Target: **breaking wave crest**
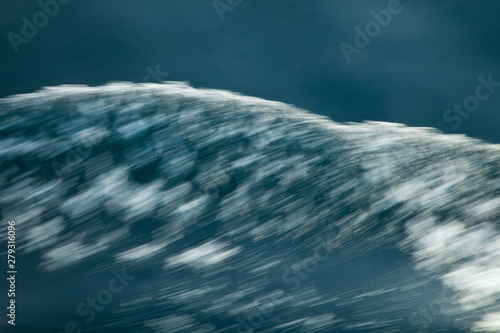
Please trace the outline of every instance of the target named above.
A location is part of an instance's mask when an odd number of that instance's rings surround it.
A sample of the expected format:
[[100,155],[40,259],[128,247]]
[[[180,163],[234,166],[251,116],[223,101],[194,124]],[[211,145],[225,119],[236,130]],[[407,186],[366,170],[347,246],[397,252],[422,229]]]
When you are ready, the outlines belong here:
[[[92,328],[132,332],[287,331],[417,332],[449,329],[500,332],[500,147],[458,135],[444,135],[435,130],[382,122],[338,123],[292,106],[219,90],[195,89],[183,83],[168,82],[163,84],[112,83],[102,87],[60,86],[25,95],[14,96],[0,100],[0,200],[2,220],[17,220],[20,257],[50,292],[48,281],[63,281],[70,277],[93,276],[114,267],[125,267],[137,277],[128,291],[102,312]],[[45,322],[52,327],[72,319],[80,298],[73,299],[60,290],[46,306],[59,316]],[[57,311],[61,299],[70,305],[71,311]],[[6,233],[0,233],[0,242],[6,242]],[[439,304],[439,315],[431,312]]]

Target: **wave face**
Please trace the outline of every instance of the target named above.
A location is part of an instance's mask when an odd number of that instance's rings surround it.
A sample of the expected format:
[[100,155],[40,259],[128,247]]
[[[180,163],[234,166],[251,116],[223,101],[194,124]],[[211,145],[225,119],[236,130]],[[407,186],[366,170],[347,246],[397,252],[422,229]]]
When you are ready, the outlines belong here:
[[[17,221],[18,296],[18,327],[30,332],[76,330],[95,332],[433,332],[500,331],[500,147],[462,136],[442,135],[437,130],[386,123],[341,124],[287,105],[223,91],[195,89],[182,83],[159,84],[115,83],[100,87],[62,86],[0,100],[1,221]],[[1,232],[0,244],[7,244],[7,232]]]

